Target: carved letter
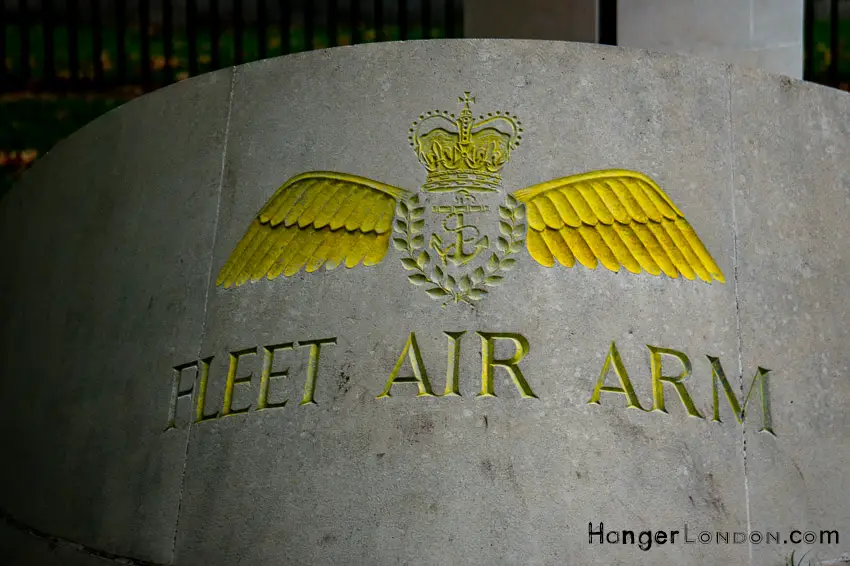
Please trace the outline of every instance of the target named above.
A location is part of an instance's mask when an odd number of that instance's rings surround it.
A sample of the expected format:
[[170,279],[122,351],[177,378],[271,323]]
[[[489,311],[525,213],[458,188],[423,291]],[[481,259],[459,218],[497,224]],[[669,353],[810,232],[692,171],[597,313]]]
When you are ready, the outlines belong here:
[[[611,345],[592,396],[588,403],[601,405],[600,400],[601,392],[619,393],[626,397],[628,408],[636,408],[643,411],[647,411],[640,404],[623,362],[613,340]],[[606,378],[612,364],[620,383],[620,387],[605,385]]]
[[[529,352],[529,344],[526,338],[519,334],[513,333],[489,333],[477,332],[482,341],[482,390],[476,397],[495,397],[493,375],[493,370],[496,366],[505,368],[512,378],[518,390],[523,398],[537,398],[522,374],[518,364]],[[514,356],[506,360],[494,360],[495,341],[500,339],[512,341],[516,349]]]
[[282,371],[272,372],[275,351],[293,349],[294,343],[286,343],[277,345],[267,346],[263,348],[264,354],[264,361],[260,385],[259,396],[256,411],[273,408],[280,408],[285,406],[288,400],[277,403],[269,403],[268,398],[271,379],[287,377],[289,368],[283,369]]
[[250,404],[243,408],[236,410],[232,409],[233,393],[235,385],[250,382],[253,375],[251,371],[246,376],[238,378],[236,376],[238,368],[239,359],[244,356],[256,354],[256,347],[229,353],[230,361],[225,388],[223,405],[221,413],[222,416],[233,415],[247,412],[250,408]]
[[214,357],[210,357],[200,360],[201,364],[198,397],[196,408],[195,424],[216,419],[219,415],[218,412],[213,413],[208,415],[204,414],[205,405],[205,401],[209,376],[209,371],[211,363]]
[[[672,384],[677,392],[689,415],[700,419],[704,418],[696,408],[683,382],[692,372],[692,365],[689,359],[684,353],[670,349],[646,345],[650,352],[652,384],[654,404],[652,411],[666,413],[663,384],[665,382]],[[679,359],[683,366],[683,372],[677,376],[662,376],[662,355],[668,355]]]
[[726,377],[723,369],[718,358],[707,356],[712,366],[712,387],[714,407],[713,421],[721,422],[719,415],[719,398],[716,381],[720,381],[724,389],[726,396],[738,422],[742,425],[746,415],[746,409],[757,381],[760,381],[760,393],[762,405],[762,427],[758,432],[767,432],[775,436],[772,426],[770,411],[768,384],[768,374],[770,370],[759,367],[745,398],[742,408]]
[[[165,430],[169,430],[176,427],[176,416],[178,400],[182,397],[191,397],[194,389],[194,384],[197,374],[198,362],[195,361],[173,367],[174,375],[172,389],[171,402],[169,407],[168,424]],[[191,368],[195,368],[196,377],[192,379],[188,389],[180,390],[180,385],[183,371]]]
[[[383,391],[377,398],[391,397],[391,388],[396,383],[417,383],[419,387],[419,392],[417,396],[434,396],[428,379],[427,372],[423,363],[421,353],[414,332],[411,332],[400,356],[391,373]],[[411,364],[414,376],[409,376],[397,377],[406,357],[408,357]]]
[[460,350],[460,338],[466,331],[456,332],[444,332],[448,339],[448,350],[447,371],[445,391],[443,396],[460,396],[459,387],[459,372]]
[[[197,399],[193,424],[214,420],[219,416],[218,412],[208,414],[204,414],[210,366],[214,356],[174,367],[175,375],[172,390],[172,398],[169,413],[169,422],[166,431],[172,428],[176,428],[176,419],[177,403],[179,398],[191,395],[194,389],[194,382],[198,379]],[[196,371],[191,386],[184,390],[179,390],[180,383],[183,371],[194,367]]]
[[304,394],[299,406],[307,404],[316,404],[314,397],[316,383],[317,379],[321,346],[327,344],[336,345],[336,338],[330,338],[326,339],[322,339],[298,342],[297,347],[310,345],[309,361],[307,371],[307,378],[305,383]]

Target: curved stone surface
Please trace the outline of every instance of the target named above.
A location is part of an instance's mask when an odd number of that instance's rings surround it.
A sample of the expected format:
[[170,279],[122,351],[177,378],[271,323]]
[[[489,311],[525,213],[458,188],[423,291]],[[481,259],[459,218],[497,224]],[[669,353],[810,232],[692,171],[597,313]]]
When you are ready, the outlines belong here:
[[[22,525],[108,557],[177,565],[312,563],[389,564],[613,564],[647,560],[667,564],[777,564],[810,546],[783,542],[794,531],[838,531],[840,538],[813,545],[822,558],[835,558],[850,547],[849,487],[841,472],[850,468],[846,292],[850,118],[847,94],[802,82],[718,64],[638,51],[567,43],[491,40],[457,40],[382,44],[332,49],[264,61],[183,82],[128,104],[91,124],[51,151],[0,204],[2,346],[0,431],[6,439],[0,501],[12,532]],[[454,130],[464,91],[475,97],[473,121],[510,114],[510,118],[472,129],[469,146]],[[691,540],[707,533],[778,532],[779,542],[685,543],[685,523]],[[502,175],[498,192],[419,191],[461,178],[494,184],[494,170]],[[292,273],[302,264],[339,261],[349,240],[352,254],[376,265]],[[637,544],[588,542],[601,521],[606,531],[634,530]],[[553,183],[555,193],[516,190],[599,169],[630,171]],[[261,208],[257,232],[270,237],[232,255]],[[227,288],[216,283],[265,275],[278,264],[281,277]],[[287,179],[312,170],[347,174],[297,181],[273,198]],[[430,184],[412,146],[418,139],[432,155]],[[31,540],[9,533],[10,560],[20,560]],[[428,113],[454,113],[429,135]],[[667,532],[643,551],[640,532]],[[434,273],[442,254],[455,285]],[[694,273],[714,283],[645,272]],[[743,426],[731,407],[746,400]]]

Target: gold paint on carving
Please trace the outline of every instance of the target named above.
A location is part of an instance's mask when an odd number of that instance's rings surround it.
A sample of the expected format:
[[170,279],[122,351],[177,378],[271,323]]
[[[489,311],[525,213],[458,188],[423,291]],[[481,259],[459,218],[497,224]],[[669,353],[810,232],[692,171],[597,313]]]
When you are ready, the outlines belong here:
[[656,223],[650,222],[648,227],[658,241],[665,252],[681,275],[690,280],[695,279],[695,274],[693,269],[686,261],[682,253],[675,245],[663,227]]
[[[228,288],[264,278],[291,277],[301,272],[376,265],[383,260],[390,244],[407,255],[401,259],[410,283],[420,286],[436,301],[474,304],[488,295],[488,288],[498,286],[515,261],[511,256],[525,247],[535,261],[547,267],[574,267],[577,262],[592,270],[600,264],[614,273],[623,267],[630,272],[725,283],[724,275],[680,210],[651,178],[639,172],[620,169],[600,170],[555,179],[506,194],[505,206],[499,206],[499,237],[494,239],[472,220],[490,210],[486,204],[475,204],[475,193],[501,191],[501,171],[522,141],[521,122],[509,112],[490,113],[474,118],[471,108],[476,99],[467,91],[458,100],[463,107],[458,116],[445,111],[427,111],[410,127],[410,144],[427,173],[422,193],[454,194],[456,204],[434,203],[429,212],[443,216],[441,233],[424,234],[426,208],[412,192],[363,177],[337,172],[318,171],[299,174],[286,181],[260,210],[218,274],[216,285]],[[483,262],[494,243],[497,249]],[[438,260],[431,263],[431,251]]]
[[410,196],[409,191],[354,175],[331,172],[309,172],[295,176],[284,183],[260,211],[220,272],[216,284],[227,288],[265,277],[272,280],[281,275],[291,277],[306,267],[307,272],[313,272],[325,263],[329,270],[344,262],[350,269],[365,260],[372,266],[382,260],[388,248],[390,225],[396,202]]
[[635,232],[632,227],[626,224],[616,223],[611,226],[619,237],[623,244],[628,250],[639,264],[641,268],[652,275],[661,275],[661,269]]
[[[418,345],[414,332],[411,332],[406,342],[401,354],[390,375],[383,391],[376,398],[387,398],[391,397],[391,389],[394,384],[399,383],[417,383],[419,390],[418,397],[427,396],[435,396],[432,390],[422,358],[421,352]],[[398,377],[398,374],[406,358],[409,359],[414,375]]]
[[492,192],[498,191],[501,185],[500,171],[507,162],[511,152],[520,145],[521,122],[509,113],[498,112],[494,115],[482,116],[476,122],[470,107],[475,101],[468,91],[457,101],[464,106],[457,118],[445,111],[428,112],[412,124],[410,143],[420,161],[427,170],[428,176],[422,190],[426,192],[453,192],[460,189],[469,191]]
[[195,424],[211,420],[218,419],[219,413],[205,414],[205,403],[208,385],[210,368],[213,357],[210,357],[200,360],[200,372],[198,394],[195,416]]
[[[703,420],[703,415],[697,410],[683,382],[692,374],[692,363],[684,353],[671,349],[646,345],[650,352],[650,365],[654,405],[652,411],[667,413],[663,387],[664,382],[673,385],[689,415]],[[680,361],[683,367],[682,373],[676,376],[662,376],[662,354],[674,357]]]
[[561,235],[561,231],[547,230],[541,233],[544,244],[553,256],[553,265],[555,259],[564,266],[571,267],[575,264],[575,257]]
[[[164,431],[176,428],[176,417],[178,401],[182,397],[190,397],[194,391],[194,384],[198,374],[198,360],[173,367],[173,375],[171,401],[169,406],[168,423]],[[180,390],[180,384],[184,370],[195,368],[195,378],[192,379],[188,388]]]
[[287,404],[288,400],[276,403],[269,403],[268,400],[271,381],[274,379],[281,379],[288,376],[289,368],[284,369],[280,371],[272,371],[274,362],[274,356],[276,351],[283,350],[290,350],[294,348],[294,343],[288,343],[284,344],[272,345],[263,347],[264,358],[260,384],[259,394],[256,409],[257,411],[274,408],[282,408]]
[[615,257],[614,261],[620,265],[624,266],[629,271],[633,273],[640,273],[641,269],[640,265],[629,249],[611,225],[599,224],[596,229],[604,242],[612,252]]
[[719,414],[719,400],[717,383],[719,379],[726,394],[727,399],[739,424],[743,424],[746,416],[746,409],[757,382],[760,382],[760,391],[762,414],[762,427],[758,432],[766,432],[775,436],[772,426],[768,382],[768,375],[770,370],[759,367],[751,383],[750,388],[745,397],[742,407],[738,400],[734,391],[727,378],[718,358],[707,355],[712,367],[712,387],[714,411],[712,421],[721,422]]
[[[594,390],[588,404],[594,404],[601,405],[600,399],[602,392],[618,393],[626,397],[628,408],[636,408],[642,411],[648,411],[641,406],[619,352],[614,341],[612,341]],[[613,367],[620,383],[620,387],[610,386],[605,384],[609,371]]]
[[[395,224],[393,246],[408,255],[400,260],[404,269],[415,272],[407,277],[410,282],[418,286],[427,286],[425,292],[434,299],[442,299],[448,302],[464,302],[471,304],[486,297],[489,292],[485,287],[495,287],[500,285],[506,272],[513,268],[515,260],[510,257],[519,251],[523,242],[522,236],[525,226],[521,222],[524,217],[521,206],[511,195],[507,195],[505,205],[499,207],[500,235],[496,241],[499,253],[492,253],[486,266],[481,266],[457,279],[449,274],[448,264],[463,265],[490,245],[487,236],[476,241],[475,235],[470,240],[463,239],[462,229],[454,243],[444,245],[439,235],[433,233],[428,246],[436,252],[440,260],[432,265],[430,253],[424,248],[425,240],[421,233],[424,226],[425,207],[420,205],[420,199],[417,194],[408,201],[403,201],[399,204],[398,219]],[[454,216],[457,210],[472,211],[488,211],[484,206],[458,205],[441,209]],[[458,195],[458,201],[463,202],[471,197],[461,192]],[[474,249],[468,252],[463,249],[467,243],[473,243]],[[460,217],[456,229],[463,225]]]
[[[581,264],[590,269],[595,269],[598,264],[598,260],[579,231],[565,227],[558,232],[563,240],[575,257]],[[538,260],[542,265],[546,264]],[[548,230],[543,231],[548,233]],[[532,233],[529,230],[529,235]]]
[[[526,337],[516,333],[495,333],[475,332],[481,337],[482,345],[482,387],[481,392],[475,396],[480,397],[496,397],[494,387],[493,370],[497,367],[502,367],[508,372],[519,392],[523,398],[538,398],[531,389],[518,364],[529,352],[530,347]],[[514,344],[515,354],[510,358],[501,361],[495,359],[495,340],[509,340]]]
[[[617,272],[621,265],[633,273],[644,271],[657,276],[662,271],[673,279],[680,274],[688,279],[699,278],[709,283],[713,280],[725,282],[723,274],[677,207],[652,179],[638,172],[625,170],[602,170],[557,179],[516,191],[516,198],[527,205],[529,224],[528,251],[543,266],[552,266],[554,258],[567,267],[574,265],[570,261],[572,256],[587,267],[594,269],[598,261],[609,270]],[[555,251],[564,242],[573,256]],[[551,237],[556,230],[561,236],[560,240]],[[567,262],[562,262],[558,256],[564,256]],[[531,236],[536,232],[541,238]]]
[[233,394],[235,385],[250,382],[254,372],[250,372],[245,376],[237,378],[238,364],[241,357],[256,354],[256,347],[229,353],[229,365],[225,388],[223,406],[221,412],[221,417],[233,415],[247,412],[250,408],[250,404],[243,408],[236,410],[232,409]]
[[317,404],[314,399],[316,385],[321,351],[322,345],[336,345],[336,338],[328,338],[315,340],[299,341],[296,347],[310,346],[307,370],[307,375],[304,388],[304,394],[298,406],[302,406],[308,404]]
[[465,334],[465,331],[455,332],[444,332],[448,339],[448,346],[447,351],[448,353],[446,383],[443,397],[452,396],[460,396],[459,385],[460,346],[461,337]]

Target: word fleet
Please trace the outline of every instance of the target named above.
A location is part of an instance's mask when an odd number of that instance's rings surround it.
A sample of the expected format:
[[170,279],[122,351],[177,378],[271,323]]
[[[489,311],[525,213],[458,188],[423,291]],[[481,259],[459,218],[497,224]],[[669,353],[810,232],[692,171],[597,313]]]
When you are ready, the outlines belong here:
[[[207,412],[211,357],[191,361],[173,367],[172,388],[166,430],[177,428],[178,403],[183,399],[192,399],[194,407],[192,422],[198,424],[246,412],[283,408],[288,401],[274,402],[269,401],[272,385],[280,379],[288,376],[288,369],[273,371],[276,355],[285,351],[306,349],[307,355],[303,391],[299,406],[314,404],[322,351],[337,344],[337,338],[323,338],[254,347],[228,352],[228,365],[220,408],[211,413]],[[590,391],[588,404],[601,405],[604,396],[618,395],[624,399],[626,407],[646,412],[668,413],[667,406],[671,391],[692,418],[706,419],[696,406],[685,384],[693,372],[691,359],[684,353],[673,349],[647,345],[649,351],[652,404],[648,409],[641,403],[615,343],[611,342],[599,375]],[[384,388],[375,397],[380,400],[391,398],[400,385],[411,384],[418,388],[417,397],[460,397],[459,368],[462,338],[467,333],[443,331],[447,340],[445,389],[438,395],[432,386],[415,333],[410,333],[395,364],[388,372]],[[519,333],[475,332],[480,339],[481,357],[480,389],[475,397],[496,398],[494,376],[497,369],[505,370],[521,398],[538,399],[520,364],[530,351],[529,341]],[[758,367],[743,400],[739,400],[718,358],[707,355],[711,368],[713,422],[720,422],[720,390],[722,390],[739,424],[744,423],[749,405],[757,392],[761,400],[762,425],[760,431],[775,435],[771,422],[768,383],[769,370]],[[255,404],[235,409],[233,405],[235,388],[252,382],[253,373],[239,377],[241,360],[250,356],[262,356],[262,368],[259,378],[259,394]],[[662,368],[663,356],[677,360],[682,370],[676,375],[666,375]],[[513,356],[498,359],[495,354],[497,342],[506,342],[513,346]],[[412,375],[399,375],[405,362],[410,363]],[[616,376],[617,384],[608,383],[611,372]],[[182,387],[186,375],[191,377],[189,385]]]

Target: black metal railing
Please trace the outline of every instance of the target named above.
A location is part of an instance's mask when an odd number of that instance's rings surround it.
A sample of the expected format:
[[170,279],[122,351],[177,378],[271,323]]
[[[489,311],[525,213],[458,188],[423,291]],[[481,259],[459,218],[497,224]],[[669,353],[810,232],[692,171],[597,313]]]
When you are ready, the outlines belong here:
[[57,142],[100,115],[141,94],[179,80],[232,65],[295,52],[340,45],[402,39],[462,37],[462,0],[0,0],[0,198],[27,168]]
[[312,49],[365,42],[462,36],[462,0],[15,0],[0,0],[0,92],[33,91],[64,92],[105,90],[132,85],[147,91],[193,75],[263,58]]
[[598,43],[606,45],[617,45],[617,8],[618,0],[598,0]]
[[804,6],[804,79],[850,91],[850,0],[806,0]]

